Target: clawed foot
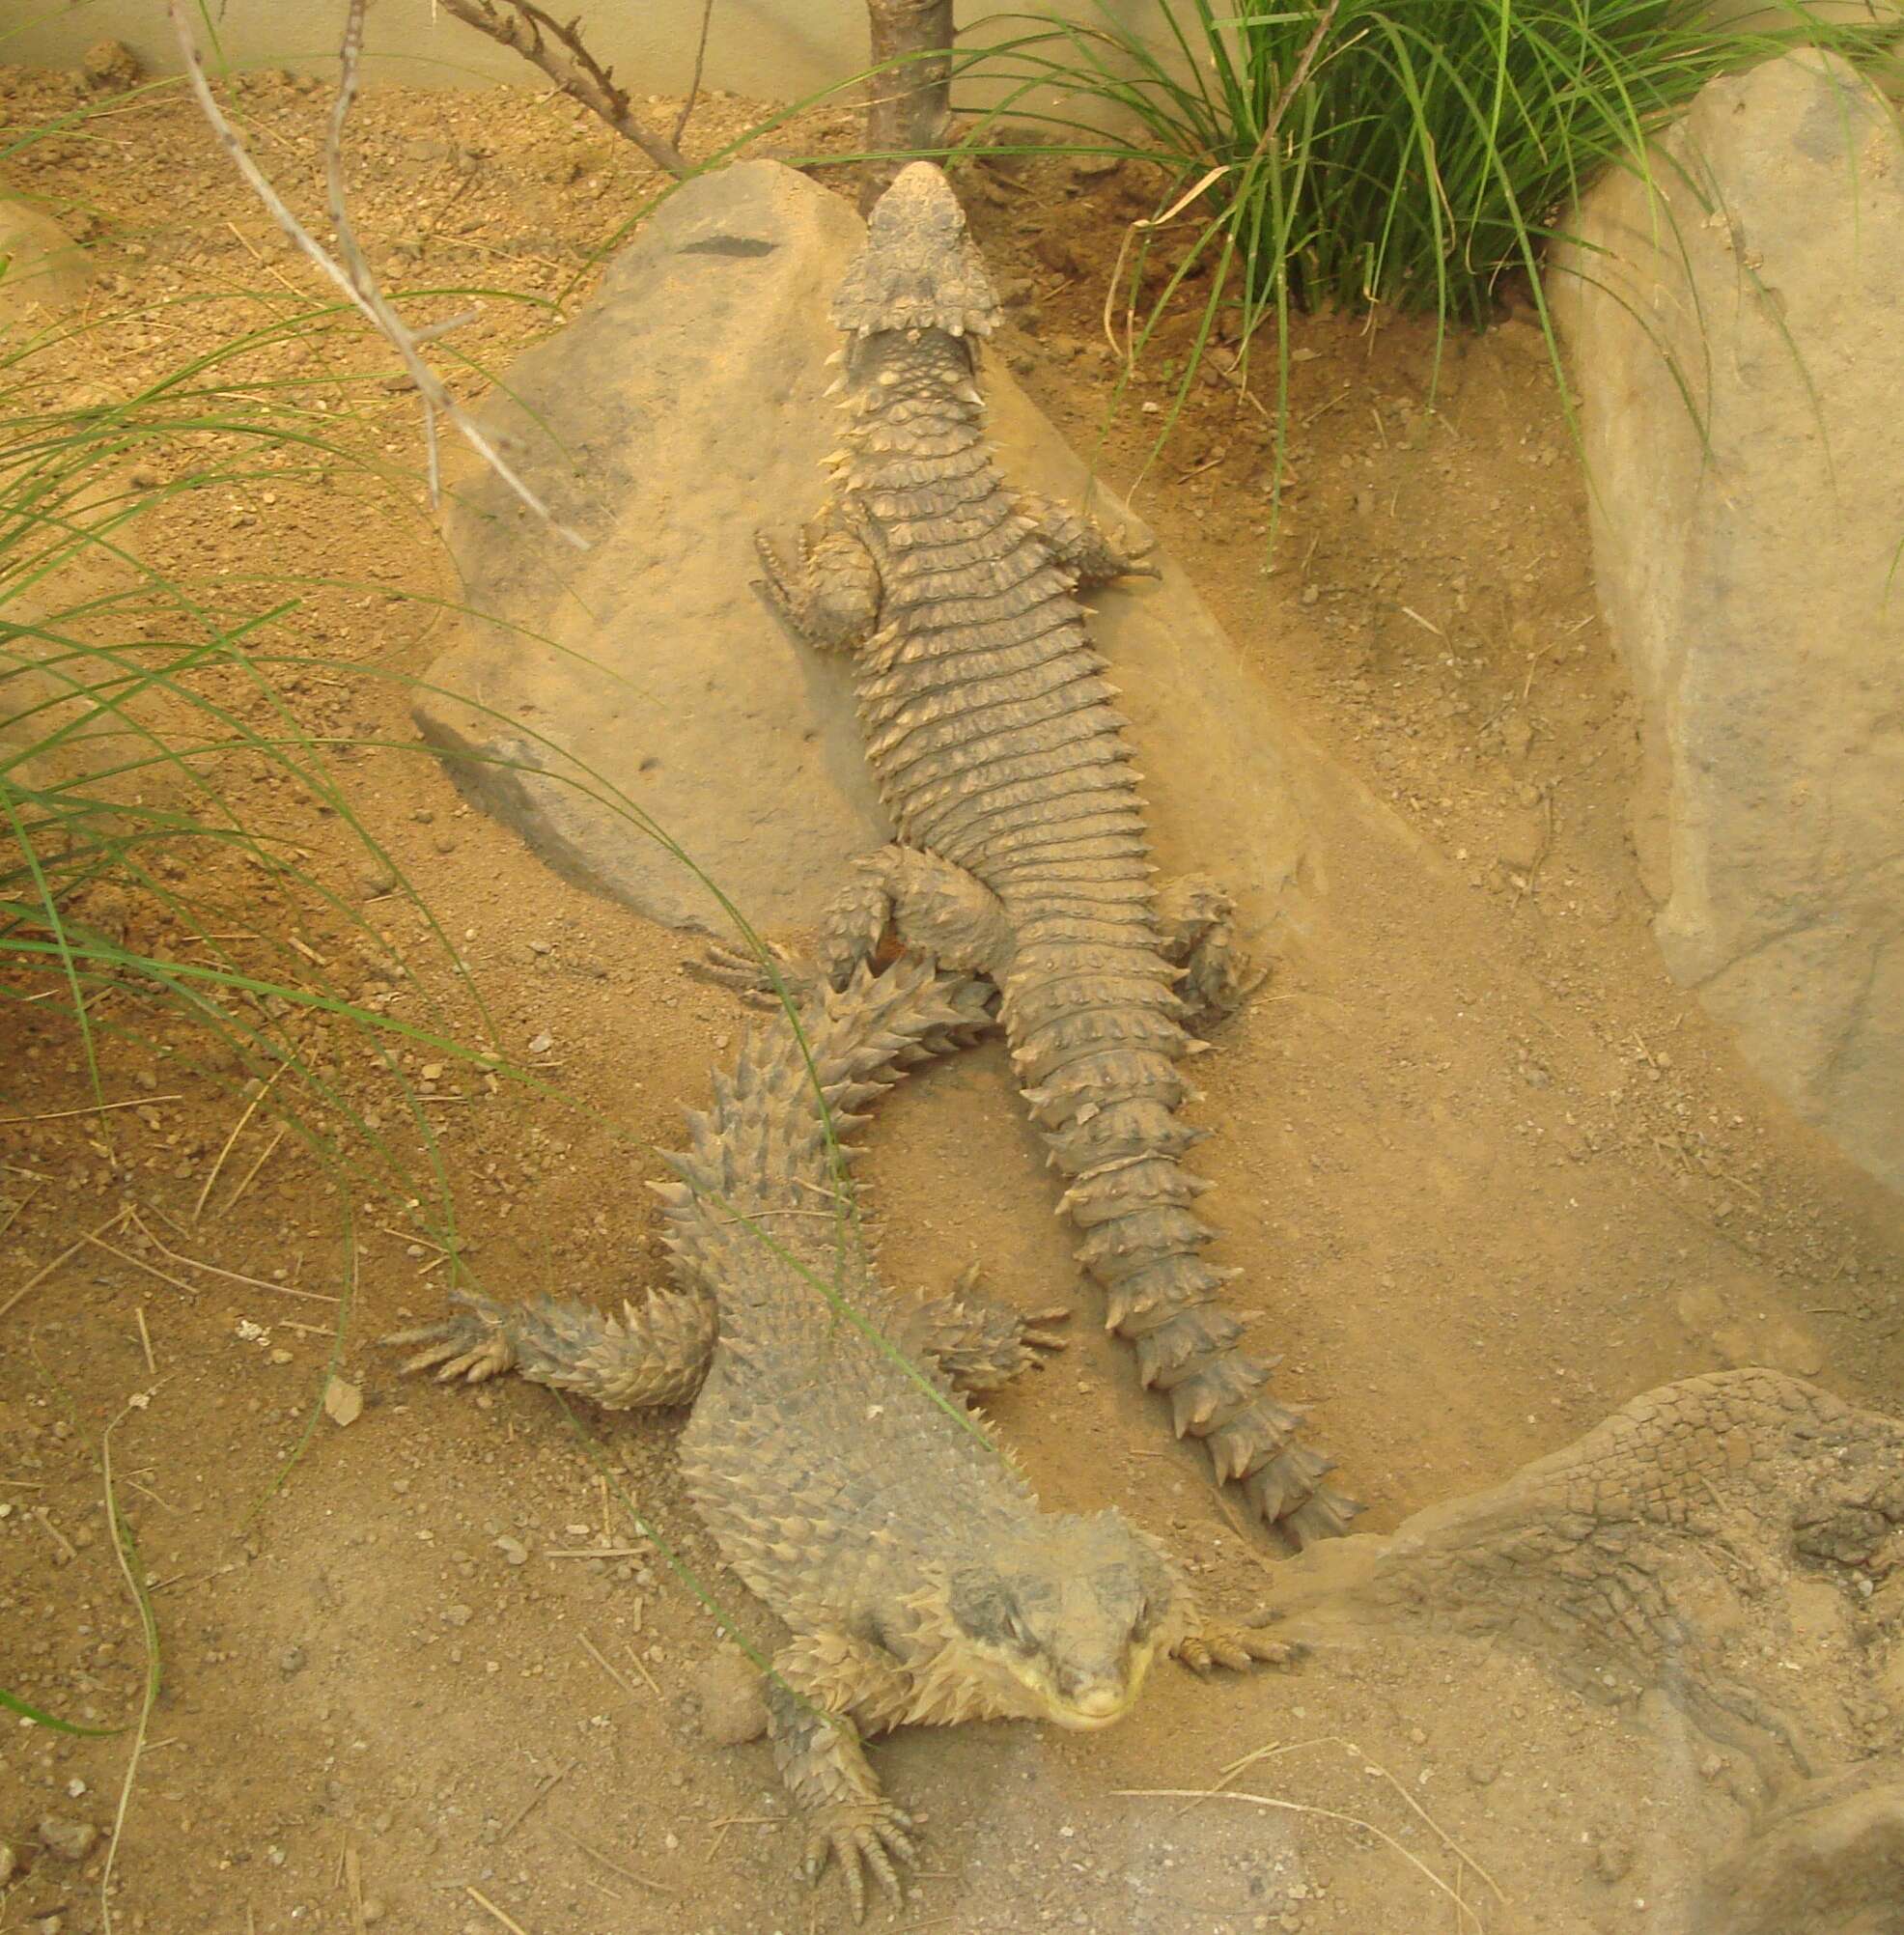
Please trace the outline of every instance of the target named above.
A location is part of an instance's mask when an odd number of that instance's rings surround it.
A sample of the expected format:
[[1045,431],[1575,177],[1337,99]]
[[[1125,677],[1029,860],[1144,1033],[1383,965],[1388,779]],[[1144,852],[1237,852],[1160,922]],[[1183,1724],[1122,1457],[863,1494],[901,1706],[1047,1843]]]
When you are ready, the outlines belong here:
[[1151,561],[1157,540],[1147,536],[1134,541],[1127,532],[1120,532],[1114,540],[1107,541],[1107,549],[1113,554],[1117,575],[1148,577],[1161,580],[1162,574],[1161,568]]
[[875,1799],[833,1803],[813,1812],[801,1868],[810,1885],[818,1882],[829,1863],[836,1856],[846,1878],[855,1922],[863,1921],[866,1904],[866,1873],[869,1869],[896,1906],[904,1902],[904,1885],[898,1865],[914,1860],[914,1846],[908,1832],[912,1819],[888,1801]]
[[985,1267],[975,1260],[961,1271],[952,1287],[952,1297],[966,1304],[978,1326],[997,1332],[994,1348],[1003,1350],[1009,1343],[1019,1348],[1016,1369],[1044,1368],[1046,1357],[1068,1348],[1068,1337],[1054,1334],[1050,1327],[1068,1323],[1075,1312],[1068,1306],[1056,1306],[1034,1312],[1019,1312],[994,1300],[985,1288]]
[[447,1319],[387,1335],[379,1341],[388,1347],[424,1346],[403,1363],[400,1370],[406,1375],[434,1369],[436,1381],[479,1384],[513,1369],[517,1360],[516,1350],[497,1306],[464,1292],[452,1292],[452,1302],[463,1307]]
[[1022,1320],[1020,1342],[1028,1354],[1025,1360],[1028,1367],[1044,1369],[1046,1355],[1054,1355],[1068,1347],[1069,1338],[1053,1333],[1049,1327],[1069,1322],[1074,1313],[1069,1307],[1058,1306],[1040,1311],[1025,1313]]
[[[797,624],[797,619],[792,575],[773,545],[764,533],[755,533],[755,548],[764,575],[751,581],[752,587],[787,624]],[[806,543],[801,538],[802,565],[805,561]]]
[[1272,1640],[1263,1630],[1218,1621],[1203,1621],[1174,1648],[1174,1655],[1199,1676],[1207,1676],[1218,1667],[1239,1671],[1247,1670],[1254,1663],[1287,1668],[1299,1662],[1308,1650],[1302,1643]]
[[772,942],[762,942],[763,954],[717,943],[709,947],[700,960],[686,963],[686,971],[693,977],[726,989],[741,996],[748,1004],[765,1009],[778,1009],[782,1004],[781,989],[797,1004],[806,999],[814,984],[813,972],[788,950]]

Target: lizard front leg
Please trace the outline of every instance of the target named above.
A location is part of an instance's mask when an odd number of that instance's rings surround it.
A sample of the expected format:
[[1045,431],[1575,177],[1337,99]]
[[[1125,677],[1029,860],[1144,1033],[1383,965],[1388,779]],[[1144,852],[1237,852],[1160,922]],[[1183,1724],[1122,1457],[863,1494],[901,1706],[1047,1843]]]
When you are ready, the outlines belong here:
[[998,1389],[1029,1368],[1042,1368],[1046,1355],[1063,1349],[1066,1341],[1049,1328],[1069,1320],[1070,1309],[1052,1308],[1027,1314],[981,1294],[977,1288],[981,1268],[974,1263],[962,1272],[948,1294],[913,1304],[891,1333],[893,1342],[902,1349],[929,1359],[957,1388],[972,1394]]
[[607,1409],[682,1404],[693,1398],[705,1377],[717,1332],[714,1301],[690,1291],[657,1289],[642,1306],[625,1303],[622,1318],[608,1317],[586,1304],[544,1298],[515,1307],[462,1290],[452,1292],[453,1315],[439,1322],[394,1333],[380,1340],[388,1346],[423,1346],[401,1366],[406,1373],[434,1369],[438,1380],[478,1384],[512,1370],[529,1381],[575,1392]]
[[765,534],[756,534],[755,544],[765,575],[759,587],[786,623],[804,642],[827,650],[852,650],[866,640],[876,628],[881,599],[880,575],[871,552],[828,512],[818,522],[822,534],[813,542],[802,532],[798,569],[788,565]]
[[1094,519],[1043,494],[1020,492],[1017,500],[1021,514],[1030,519],[1056,561],[1074,574],[1078,588],[1090,588],[1126,576],[1161,577],[1159,567],[1144,561],[1152,542],[1132,543],[1123,533],[1114,539]]
[[885,1731],[905,1719],[911,1702],[911,1683],[890,1655],[869,1642],[833,1632],[800,1635],[776,1656],[765,1692],[774,1756],[785,1785],[808,1825],[801,1865],[809,1883],[817,1882],[831,1860],[837,1858],[848,1884],[855,1922],[864,1919],[867,1869],[897,1904],[905,1895],[899,1865],[914,1859],[910,1817],[884,1796],[860,1746],[860,1734]]
[[1138,1536],[1155,1555],[1167,1576],[1167,1599],[1157,1629],[1160,1649],[1204,1677],[1219,1667],[1244,1671],[1258,1664],[1285,1667],[1298,1663],[1308,1650],[1302,1642],[1274,1640],[1260,1628],[1245,1626],[1207,1615],[1199,1605],[1190,1582],[1168,1548],[1151,1534],[1139,1532]]

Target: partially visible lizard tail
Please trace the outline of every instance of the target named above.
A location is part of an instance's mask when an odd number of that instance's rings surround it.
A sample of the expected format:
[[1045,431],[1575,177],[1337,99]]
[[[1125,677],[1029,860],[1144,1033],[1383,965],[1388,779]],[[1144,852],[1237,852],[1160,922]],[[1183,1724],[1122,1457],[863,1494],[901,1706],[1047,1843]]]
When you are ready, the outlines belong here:
[[823,990],[799,1010],[798,1029],[784,1012],[769,1024],[761,1040],[744,1044],[734,1071],[715,1075],[714,1107],[689,1114],[690,1147],[661,1154],[680,1181],[651,1184],[667,1205],[668,1238],[678,1278],[686,1288],[709,1288],[738,1217],[771,1234],[776,1215],[807,1215],[845,1204],[841,1164],[855,1155],[841,1140],[865,1120],[863,1111],[912,1065],[961,1046],[991,1026],[989,985],[967,976],[939,971],[930,960],[908,957],[880,972],[862,964],[841,991]]
[[812,1223],[776,1224],[776,1218],[849,1208],[838,1164],[852,1154],[837,1139],[865,1119],[859,1112],[918,1061],[957,1047],[991,1024],[986,985],[907,959],[880,974],[862,967],[843,991],[825,994],[800,1009],[798,1025],[783,1013],[769,1024],[759,1050],[744,1044],[734,1072],[714,1076],[714,1107],[689,1115],[690,1148],[663,1156],[683,1180],[651,1185],[664,1197],[676,1282],[612,1317],[582,1302],[543,1298],[513,1307],[468,1292],[453,1292],[451,1316],[383,1339],[414,1351],[403,1368],[475,1385],[509,1371],[613,1409],[689,1402],[707,1374],[718,1331],[716,1287],[723,1256],[743,1220],[753,1233],[809,1248]]
[[1084,1236],[1077,1256],[1106,1293],[1106,1325],[1134,1345],[1141,1382],[1169,1393],[1175,1431],[1203,1440],[1218,1481],[1238,1481],[1258,1517],[1282,1528],[1300,1545],[1343,1532],[1358,1506],[1324,1482],[1333,1461],[1297,1440],[1301,1416],[1266,1393],[1273,1365],[1237,1348],[1244,1323],[1218,1302],[1224,1285],[1242,1273],[1205,1261],[1200,1252],[1218,1233],[1190,1207],[1211,1185],[1183,1169],[1177,1158],[1202,1135],[1176,1116],[1190,1090],[1166,1052],[1122,1046],[1067,1062],[1041,1082],[1034,1067],[1026,1091],[1057,1167],[1073,1180],[1063,1204]]

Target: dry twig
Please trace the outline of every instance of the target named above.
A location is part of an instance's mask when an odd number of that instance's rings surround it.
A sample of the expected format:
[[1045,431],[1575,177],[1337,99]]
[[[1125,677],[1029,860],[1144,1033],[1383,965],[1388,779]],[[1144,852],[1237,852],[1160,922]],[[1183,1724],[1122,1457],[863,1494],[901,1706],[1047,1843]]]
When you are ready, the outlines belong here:
[[130,1799],[148,1738],[150,1722],[160,1689],[158,1643],[147,1587],[142,1584],[143,1564],[136,1576],[131,1565],[137,1555],[129,1529],[120,1510],[115,1488],[112,1459],[112,1434],[132,1410],[143,1406],[145,1398],[137,1395],[118,1412],[101,1433],[100,1462],[106,1524],[115,1559],[140,1616],[146,1658],[145,1685],[112,1824],[99,1881],[100,1917],[105,1935],[113,1935],[112,1893],[113,1874]]
[[317,266],[392,345],[424,402],[432,503],[438,501],[440,469],[435,416],[445,416],[500,480],[560,537],[577,548],[587,548],[584,539],[557,521],[544,501],[517,473],[423,359],[418,346],[428,332],[414,331],[400,319],[374,276],[350,223],[344,203],[341,152],[344,126],[356,93],[366,0],[350,0],[340,53],[341,80],[326,137],[324,161],[341,263],[310,236],[259,167],[214,98],[185,12],[186,0],[168,0],[168,8],[195,99],[238,172],[293,243]]
[[670,144],[678,149],[697,100],[701,83],[714,0],[705,0],[693,68],[687,92],[670,136]]
[[89,1244],[97,1241],[125,1221],[129,1212],[123,1207],[96,1229],[81,1236],[13,1292],[0,1306],[0,1318],[4,1316],[29,1293]]
[[0,1126],[13,1126],[94,1115],[112,1110],[143,1108],[183,1099],[178,1092],[160,1095],[143,1096],[113,1102],[98,1102],[77,1108],[28,1114],[0,1117]]
[[553,1787],[561,1781],[579,1762],[572,1760],[568,1765],[544,1776],[538,1781],[530,1795],[496,1837],[498,1842],[505,1840],[515,1832]]
[[1448,1883],[1396,1838],[1375,1823],[1354,1814],[1318,1806],[1216,1787],[1212,1789],[1135,1789],[1112,1790],[1121,1798],[1167,1798],[1192,1801],[1214,1799],[1334,1821],[1368,1833],[1398,1854],[1470,1919],[1475,1914]]
[[499,1923],[513,1935],[528,1935],[528,1931],[519,1923],[473,1885],[465,1884],[463,1892]]
[[[156,1250],[173,1263],[249,1287],[336,1305],[341,1300],[336,1295],[309,1291],[289,1283],[272,1281],[227,1270],[173,1250],[157,1238],[137,1211],[129,1209],[122,1213]],[[148,1262],[129,1253],[114,1250],[115,1254],[144,1270],[195,1295],[197,1287],[169,1276]],[[98,1242],[98,1237],[88,1237],[87,1241]]]
[[242,1196],[289,1133],[289,1125],[281,1123],[270,1140],[253,1163],[220,1209],[214,1212],[214,1216],[229,1212]]
[[[578,18],[564,26],[529,0],[505,0],[513,13],[504,14],[493,0],[439,0],[449,14],[518,54],[542,70],[560,91],[598,116],[616,132],[633,143],[658,167],[680,180],[693,171],[674,143],[649,131],[632,116],[628,93],[613,82],[612,70],[594,59],[580,38]],[[686,121],[686,111],[674,133],[677,141]],[[703,19],[703,46],[708,27]]]
[[207,1176],[191,1212],[191,1221],[195,1223],[202,1214],[207,1200],[233,1148],[253,1114],[269,1093],[271,1088],[291,1064],[287,1062],[281,1064],[252,1096],[225,1140]]
[[664,1895],[679,1896],[680,1890],[643,1876],[626,1867],[566,1830],[558,1829],[565,1839],[611,1871],[643,1888]]

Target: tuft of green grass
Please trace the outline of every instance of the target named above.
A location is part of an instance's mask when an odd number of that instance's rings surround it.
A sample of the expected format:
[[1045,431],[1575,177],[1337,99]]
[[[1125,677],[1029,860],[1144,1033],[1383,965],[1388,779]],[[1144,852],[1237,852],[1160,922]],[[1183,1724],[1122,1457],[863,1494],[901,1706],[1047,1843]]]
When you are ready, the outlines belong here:
[[[1006,90],[978,119],[974,140],[1004,115],[1050,131],[1062,151],[1151,161],[1165,174],[1154,217],[1136,224],[1106,307],[1107,325],[1122,318],[1128,376],[1165,319],[1201,303],[1156,446],[1161,449],[1208,353],[1230,345],[1240,378],[1258,333],[1268,330],[1276,353],[1278,449],[1287,424],[1287,328],[1293,311],[1384,305],[1435,317],[1438,328],[1487,325],[1508,279],[1525,277],[1552,352],[1554,338],[1539,273],[1548,244],[1565,238],[1580,194],[1608,166],[1648,177],[1648,141],[1712,79],[1800,47],[1820,46],[1861,65],[1881,56],[1898,37],[1896,19],[1851,23],[1824,16],[1802,0],[1773,0],[1777,23],[1749,29],[1703,23],[1677,0],[1299,0],[1299,4],[1218,6],[1214,0],[1161,0],[1137,28],[1102,0],[1097,20],[1078,23],[1040,14],[1002,14],[982,24],[1020,28],[961,63],[961,74]],[[1104,123],[1139,131],[1134,138],[1105,133]]]
[[[1204,217],[1198,246],[1234,249],[1245,299],[1261,305],[1280,294],[1299,307],[1382,303],[1485,325],[1502,276],[1536,267],[1540,244],[1559,234],[1583,185],[1607,165],[1640,165],[1646,139],[1715,77],[1800,46],[1820,46],[1862,62],[1897,37],[1897,22],[1842,24],[1795,0],[1777,0],[1780,23],[1748,30],[1704,24],[1675,0],[1324,0],[1324,4],[1219,7],[1211,0],[1159,0],[1155,44],[1096,0],[1104,23],[1082,26],[1036,15],[1003,15],[1033,27],[972,62],[970,73],[1057,91],[1069,104],[1091,100],[1141,125],[1145,149],[1096,140],[1097,151],[1146,153],[1174,172],[1165,206],[1190,191]],[[1020,114],[1080,133],[1074,114]]]

